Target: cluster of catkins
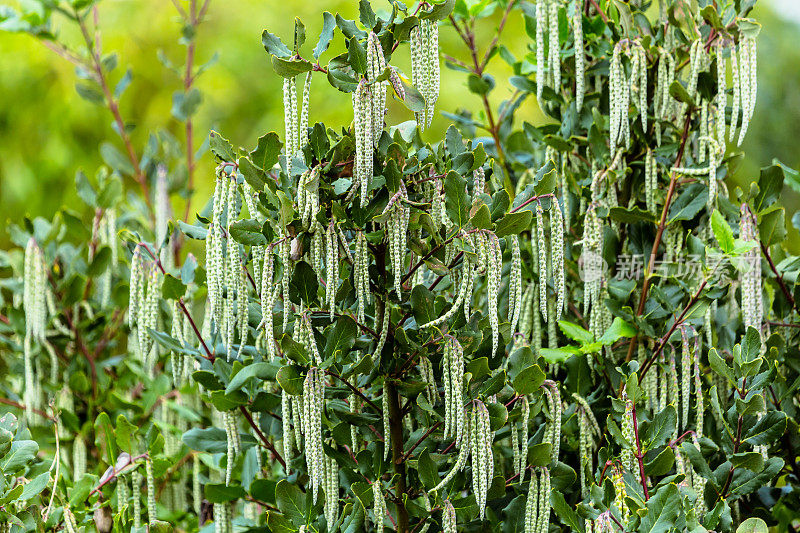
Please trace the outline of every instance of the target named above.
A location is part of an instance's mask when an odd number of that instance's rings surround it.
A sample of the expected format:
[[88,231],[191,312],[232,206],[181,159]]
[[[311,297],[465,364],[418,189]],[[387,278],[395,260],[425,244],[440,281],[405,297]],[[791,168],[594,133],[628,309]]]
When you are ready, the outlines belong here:
[[360,188],[360,198],[362,206],[367,204],[370,183],[373,173],[373,148],[377,143],[383,129],[388,81],[376,81],[387,67],[380,41],[374,32],[370,32],[367,39],[367,68],[366,77],[362,79],[352,96],[356,152],[353,170],[353,174],[356,187]]
[[425,100],[425,108],[416,114],[416,120],[422,130],[430,126],[433,118],[435,104],[439,96],[440,74],[439,60],[438,27],[436,21],[429,19],[424,19],[411,30],[410,41],[412,68],[412,80]]
[[[542,90],[546,86],[559,90],[561,83],[561,66],[558,21],[558,11],[561,4],[560,0],[536,0],[535,4],[536,22],[536,61],[537,69],[536,74],[537,98],[541,103]],[[547,31],[547,38],[548,44],[547,56],[545,60],[545,31]]]
[[152,372],[155,367],[155,359],[157,355],[157,348],[147,329],[155,329],[158,324],[158,306],[161,290],[161,272],[155,260],[147,261],[143,255],[144,245],[137,245],[133,254],[130,267],[130,287],[128,317],[128,326],[136,333],[138,352],[146,367]]
[[310,87],[312,74],[310,70],[306,75],[305,79],[299,117],[298,113],[297,88],[296,77],[285,78],[283,84],[283,95],[285,138],[285,155],[287,175],[292,176],[292,160],[307,142],[308,138],[308,125],[310,94]]
[[[631,120],[635,121],[638,116],[629,117],[629,109],[631,101],[635,102],[638,115],[641,119],[643,129],[647,131],[647,57],[641,44],[635,41],[623,40],[615,45],[611,61],[609,88],[610,149],[612,153],[616,152],[618,144],[622,144],[626,147],[630,146],[631,139],[630,130]],[[626,76],[622,58],[623,53],[630,57],[630,75]]]
[[[745,263],[745,269],[741,280],[742,316],[745,327],[753,327],[761,331],[763,320],[762,286],[760,252],[758,244],[743,254],[742,258]],[[759,243],[757,223],[756,218],[747,204],[743,202],[740,209],[740,237],[743,241]]]
[[239,348],[236,356],[241,355],[247,336],[247,273],[242,263],[243,257],[241,246],[236,240],[230,237],[230,229],[241,211],[242,202],[235,172],[228,175],[223,164],[218,168],[213,199],[212,219],[208,229],[206,240],[206,259],[208,298],[207,311],[210,325],[215,332],[219,332],[225,345],[228,360],[232,359],[237,331],[239,335]]

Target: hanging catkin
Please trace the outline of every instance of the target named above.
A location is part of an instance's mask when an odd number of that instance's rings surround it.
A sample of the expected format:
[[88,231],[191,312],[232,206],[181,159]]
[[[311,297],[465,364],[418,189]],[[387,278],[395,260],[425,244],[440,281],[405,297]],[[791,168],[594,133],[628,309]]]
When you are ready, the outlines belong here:
[[575,59],[576,103],[577,110],[580,111],[583,104],[585,92],[585,64],[584,41],[582,24],[583,16],[583,2],[575,1],[574,5],[572,21],[574,39]]
[[[746,271],[741,274],[741,301],[742,317],[745,327],[755,327],[760,333],[763,320],[762,286],[760,252],[757,245],[742,255],[745,265]],[[743,203],[740,208],[740,237],[742,241],[758,243],[758,231],[756,218],[747,204]]]
[[305,439],[305,453],[307,469],[311,481],[312,499],[316,503],[319,488],[323,486],[325,464],[324,460],[325,456],[322,443],[322,411],[325,393],[324,372],[317,367],[313,367],[308,370],[304,383],[303,392],[303,405],[302,418],[303,432]]
[[474,400],[472,410],[472,424],[473,429],[470,443],[473,460],[472,467],[472,488],[475,495],[479,511],[479,516],[482,521],[484,515],[488,490],[491,484],[494,472],[494,462],[492,448],[494,432],[490,429],[490,418],[488,410],[484,403],[479,400]]

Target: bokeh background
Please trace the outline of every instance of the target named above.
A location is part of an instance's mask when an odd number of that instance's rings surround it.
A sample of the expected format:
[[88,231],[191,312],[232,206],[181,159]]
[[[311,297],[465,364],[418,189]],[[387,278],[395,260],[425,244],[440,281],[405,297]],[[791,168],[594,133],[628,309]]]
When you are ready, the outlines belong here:
[[[74,186],[75,171],[81,169],[91,176],[102,163],[97,146],[108,139],[119,145],[106,109],[83,100],[75,91],[75,69],[29,35],[0,32],[0,247],[8,244],[7,223],[28,216],[49,216],[64,203],[80,210]],[[205,97],[195,120],[197,147],[210,129],[216,129],[236,144],[250,148],[264,132],[283,129],[281,80],[273,73],[260,40],[265,27],[290,42],[294,17],[301,17],[307,28],[306,52],[312,48],[321,27],[323,9],[357,19],[356,0],[211,0],[208,16],[198,33],[197,62],[205,62],[217,54],[217,62],[196,82]],[[140,151],[150,131],[165,129],[183,140],[183,126],[171,117],[172,93],[181,88],[181,80],[158,60],[159,51],[175,63],[181,65],[186,48],[179,42],[180,20],[171,2],[164,0],[104,0],[98,5],[104,52],[117,51],[120,66],[114,73],[113,82],[130,66],[134,80],[120,103],[123,117],[136,126],[131,136]],[[746,157],[729,183],[744,185],[758,177],[758,169],[776,158],[793,168],[800,168],[800,0],[760,0],[753,15],[764,25],[759,41],[759,92],[755,116],[744,145]],[[334,90],[320,79],[312,89],[311,121],[347,125],[352,119],[348,96]],[[478,109],[479,102],[468,92],[464,75],[443,68],[439,110],[454,111],[460,107]],[[513,52],[524,55],[528,41],[519,15],[511,19],[503,39]],[[196,176],[197,198],[207,198],[213,179],[213,157],[207,153],[201,159]],[[782,197],[791,238],[800,239],[790,220],[800,204],[800,195],[787,186]],[[499,84],[491,96],[498,102],[512,92],[504,80],[510,74],[498,58],[493,72]],[[464,54],[452,31],[441,31],[442,51],[458,56]],[[485,44],[492,38],[499,12],[479,26],[478,39]],[[538,124],[543,119],[534,100],[526,101],[520,117]],[[424,136],[433,140],[441,136],[450,120],[440,116]],[[55,29],[65,41],[77,43],[79,36],[56,19]],[[390,108],[390,121],[408,120],[408,112],[401,107]],[[400,54],[392,62],[409,71]],[[388,3],[374,0],[375,10],[385,9]],[[341,37],[336,38],[333,48],[342,49]],[[330,50],[322,59],[333,57]]]

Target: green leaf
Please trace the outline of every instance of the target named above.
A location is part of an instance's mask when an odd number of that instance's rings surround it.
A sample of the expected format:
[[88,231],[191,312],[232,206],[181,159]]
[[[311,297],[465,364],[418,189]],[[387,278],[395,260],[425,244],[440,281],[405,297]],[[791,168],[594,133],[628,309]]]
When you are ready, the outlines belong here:
[[115,440],[120,450],[132,455],[136,452],[136,444],[135,437],[138,427],[128,421],[126,417],[122,414],[119,414],[116,420]]
[[415,286],[412,291],[411,298],[411,304],[415,320],[419,326],[428,323],[436,318],[434,315],[434,295],[428,288],[421,284]]
[[[263,177],[264,171],[258,168],[246,157],[243,156],[238,159],[239,171],[245,180],[256,192],[260,192],[264,190],[266,183]],[[250,216],[254,216],[253,212]]]
[[747,328],[747,330],[741,345],[741,352],[740,356],[742,362],[747,363],[754,361],[760,357],[762,345],[761,338],[758,330],[752,326]]
[[768,247],[772,245],[782,243],[786,236],[785,219],[785,208],[776,206],[775,208],[763,213],[758,227],[759,231],[759,237],[762,243]]
[[352,347],[358,334],[358,327],[355,321],[349,316],[341,315],[336,321],[332,327],[328,329],[325,338],[326,342],[323,354],[324,359],[346,355]]
[[207,500],[211,503],[226,503],[245,497],[245,489],[240,485],[226,485],[222,483],[218,484],[206,484],[204,487],[204,493]]
[[502,237],[508,235],[516,235],[522,232],[530,229],[533,218],[533,213],[529,210],[523,210],[525,211],[514,212],[510,212],[497,222],[495,232],[498,237]]
[[779,197],[783,188],[784,174],[783,170],[780,165],[775,164],[770,166],[761,168],[758,183],[758,188],[759,192],[753,202],[753,207],[756,213],[759,213],[766,208],[772,205]]
[[96,277],[106,272],[111,262],[112,254],[110,247],[106,246],[102,246],[95,254],[90,264],[87,269],[87,275],[91,277]]
[[705,186],[700,184],[693,184],[687,188],[675,201],[670,209],[668,217],[668,224],[681,220],[692,220],[705,206],[707,202],[708,192]]
[[78,82],[75,86],[76,91],[81,98],[91,103],[100,104],[104,102],[104,94],[94,85]]
[[757,473],[764,469],[764,458],[762,454],[758,452],[740,452],[728,457],[732,465],[736,468],[745,468]]
[[277,133],[273,131],[259,137],[256,148],[250,154],[250,158],[255,166],[267,172],[271,170],[278,161],[282,145],[280,138]]
[[272,55],[271,60],[273,68],[278,75],[284,78],[293,78],[301,74],[303,74],[312,70],[313,66],[309,61],[301,58],[295,58],[287,59]]
[[19,469],[26,465],[35,458],[39,450],[38,444],[32,440],[16,440],[11,443],[9,451],[0,460],[0,472],[7,474],[13,474]]
[[742,522],[737,529],[735,533],[769,533],[769,530],[765,522],[760,518],[755,517],[751,517]]
[[95,432],[95,443],[98,448],[102,452],[102,456],[106,463],[110,465],[115,465],[117,454],[116,437],[115,439],[114,429],[109,416],[106,412],[102,412],[97,417],[94,424]]
[[308,509],[305,495],[300,490],[295,484],[290,483],[285,480],[281,480],[276,487],[276,498],[277,506],[281,511],[295,526],[299,527],[306,524],[306,516]]
[[694,107],[694,101],[688,92],[678,80],[672,82],[669,88],[669,92],[672,97],[679,101],[687,104]]
[[226,162],[232,162],[237,161],[238,158],[233,147],[229,141],[223,137],[217,132],[212,130],[209,136],[209,147],[212,153],[220,160]]
[[567,346],[556,348],[557,349],[542,348],[539,355],[546,361],[551,364],[559,364],[564,362],[576,354],[581,352],[573,347]]
[[591,333],[580,326],[565,320],[559,320],[558,323],[560,329],[567,337],[582,344],[586,344],[594,342],[594,338]]
[[729,381],[734,381],[734,376],[733,371],[719,355],[715,348],[711,348],[708,353],[709,364],[715,372],[721,376],[726,377]]
[[[527,447],[526,459],[529,466],[548,466],[552,460],[552,444],[545,442],[532,445]],[[525,445],[528,443],[522,443]]]
[[286,58],[291,56],[291,51],[280,39],[280,38],[266,30],[262,31],[262,43],[265,49],[270,55],[279,57],[280,58]]
[[188,92],[180,91],[173,92],[173,100],[171,111],[172,116],[178,120],[184,122],[194,115],[202,102],[202,93],[196,88],[192,88]]
[[178,226],[183,234],[190,239],[205,240],[207,237],[208,230],[202,227],[188,224],[181,220],[178,220]]
[[466,182],[463,177],[454,171],[449,171],[446,177],[444,186],[445,192],[445,202],[446,212],[451,221],[459,228],[464,227],[468,221],[468,210],[469,208],[466,191]]
[[716,239],[719,244],[722,251],[729,254],[734,248],[734,239],[732,229],[719,210],[715,210],[712,214],[711,219],[711,227]]
[[569,527],[572,531],[576,531],[580,533],[584,533],[584,519],[580,518],[579,516],[566,501],[562,492],[558,491],[552,491],[550,497],[552,508],[563,524]]
[[674,453],[670,447],[665,446],[661,452],[654,458],[648,461],[644,464],[645,470],[645,474],[649,476],[663,476],[670,472],[674,464],[675,460]]
[[261,231],[263,225],[254,219],[245,219],[234,222],[229,225],[229,235],[236,241],[247,246],[265,246],[269,243]]
[[302,395],[304,379],[293,366],[286,365],[280,368],[276,377],[279,384],[284,391],[291,395],[296,396]]
[[41,493],[48,484],[50,480],[50,474],[49,471],[38,475],[24,486],[19,500],[25,501],[30,499]]
[[290,298],[294,301],[302,300],[307,306],[311,307],[316,303],[317,297],[318,284],[317,276],[312,267],[304,261],[300,261],[295,266],[290,283]]
[[225,453],[227,450],[227,439],[226,432],[222,429],[213,427],[204,429],[200,428],[193,428],[183,434],[182,439],[185,444],[191,449],[198,451],[212,453]]
[[610,345],[622,338],[631,338],[635,336],[636,332],[635,328],[620,318],[615,316],[611,325],[598,341],[600,343],[604,345]]
[[165,299],[170,299],[177,300],[183,297],[186,291],[186,287],[181,280],[175,277],[171,274],[167,273],[162,282],[162,297]]
[[294,25],[294,52],[299,54],[299,50],[305,42],[306,38],[305,26],[299,18],[295,16]]
[[616,221],[628,224],[639,222],[655,222],[655,215],[636,206],[630,208],[618,207],[614,207],[609,210],[609,217]]
[[491,217],[488,206],[485,204],[481,204],[474,212],[470,218],[470,222],[473,227],[477,229],[491,229]]
[[275,379],[276,373],[276,367],[273,363],[261,362],[253,363],[245,367],[233,376],[225,390],[225,394],[229,394],[234,391],[239,390],[252,378],[263,380],[271,380]]
[[645,428],[643,440],[644,446],[647,450],[651,450],[668,442],[677,427],[677,413],[674,406],[668,405],[654,416],[650,422]]
[[442,20],[448,17],[453,10],[455,4],[455,0],[435,0],[429,3],[433,4],[430,11],[420,13],[420,18],[434,20]]
[[420,479],[427,490],[431,489],[439,483],[440,479],[437,466],[431,458],[427,449],[424,449],[418,458],[417,469]]
[[746,469],[738,469],[734,471],[734,475],[730,486],[729,495],[747,495],[767,485],[781,470],[784,464],[784,460],[777,457],[772,457],[767,460],[764,470],[756,474]]
[[319,39],[313,51],[314,58],[317,59],[327,50],[333,37],[336,25],[336,21],[333,15],[326,10],[323,14],[323,25]]
[[362,24],[368,29],[374,28],[377,22],[377,17],[372,8],[370,4],[369,0],[359,0],[359,17]]
[[753,426],[750,430],[746,432],[744,441],[753,446],[771,444],[777,441],[783,435],[786,430],[787,424],[787,415],[781,411],[770,411]]
[[367,57],[365,48],[359,41],[357,37],[353,35],[348,44],[348,62],[354,71],[360,74],[364,74],[367,69]]
[[514,390],[521,395],[530,394],[537,390],[541,386],[544,381],[546,376],[542,370],[538,365],[534,364],[525,368],[514,378],[513,383]]
[[83,171],[77,170],[75,178],[75,183],[78,195],[88,206],[93,207],[97,204],[97,194]]
[[103,161],[113,169],[125,175],[132,176],[134,173],[134,169],[129,159],[119,150],[115,146],[108,142],[105,142],[100,145],[100,153]]
[[644,533],[665,533],[671,530],[674,526],[680,510],[681,504],[681,500],[678,496],[678,488],[674,483],[670,483],[661,487],[656,493],[646,504],[646,514],[642,517],[640,525],[637,531]]

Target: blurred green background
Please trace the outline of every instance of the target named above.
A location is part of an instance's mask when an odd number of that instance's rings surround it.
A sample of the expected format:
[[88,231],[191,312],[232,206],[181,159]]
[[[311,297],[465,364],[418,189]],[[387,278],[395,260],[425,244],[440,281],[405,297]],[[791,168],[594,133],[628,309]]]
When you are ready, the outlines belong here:
[[[75,68],[28,35],[0,32],[0,245],[7,245],[6,221],[19,221],[23,215],[49,216],[63,204],[80,209],[73,183],[76,169],[82,169],[91,176],[102,162],[97,146],[107,139],[120,146],[107,109],[85,101],[75,92]],[[211,0],[206,22],[199,28],[196,60],[200,64],[218,53],[218,61],[196,82],[205,97],[196,118],[196,148],[210,129],[216,129],[236,144],[252,148],[258,136],[275,129],[282,135],[283,123],[281,80],[273,73],[259,38],[266,27],[289,43],[295,16],[300,17],[307,26],[306,53],[313,47],[322,24],[322,9],[357,19],[356,0],[299,1],[295,0]],[[181,88],[181,80],[157,60],[159,49],[176,65],[182,64],[186,48],[178,42],[181,22],[172,4],[165,0],[103,0],[98,7],[104,53],[117,51],[120,65],[112,76],[112,84],[130,67],[134,80],[120,102],[123,118],[136,125],[131,137],[140,152],[150,130],[167,129],[183,141],[183,126],[170,116],[173,92]],[[761,0],[753,15],[764,24],[759,40],[759,92],[755,116],[744,146],[746,158],[734,176],[735,183],[744,184],[757,178],[759,168],[778,158],[790,167],[800,168],[800,151],[796,148],[800,135],[800,48],[796,44],[800,31],[800,0]],[[333,89],[319,78],[312,89],[310,120],[345,125],[352,120],[349,97]],[[463,74],[443,68],[441,95],[437,110],[454,111],[460,107],[478,110],[479,102],[468,91]],[[503,40],[516,55],[524,54],[528,41],[519,15],[510,20]],[[196,176],[197,199],[208,197],[213,179],[213,159],[207,152],[201,159]],[[493,68],[499,87],[491,94],[496,103],[510,94],[504,63],[498,59]],[[451,30],[441,31],[442,51],[460,57],[464,52]],[[787,227],[800,202],[800,195],[786,187],[782,200],[787,208]],[[499,12],[479,26],[478,39],[485,45],[493,36]],[[536,122],[543,119],[534,100],[524,102],[521,118]],[[434,140],[443,133],[450,120],[440,116],[424,137]],[[390,123],[409,119],[408,111],[394,103],[390,109]],[[79,42],[70,28],[55,24],[60,35],[69,42]],[[392,62],[409,73],[408,61],[401,52]],[[373,1],[375,10],[385,9],[388,3]],[[341,36],[336,38],[333,49],[342,50]],[[330,50],[322,61],[333,56]]]

